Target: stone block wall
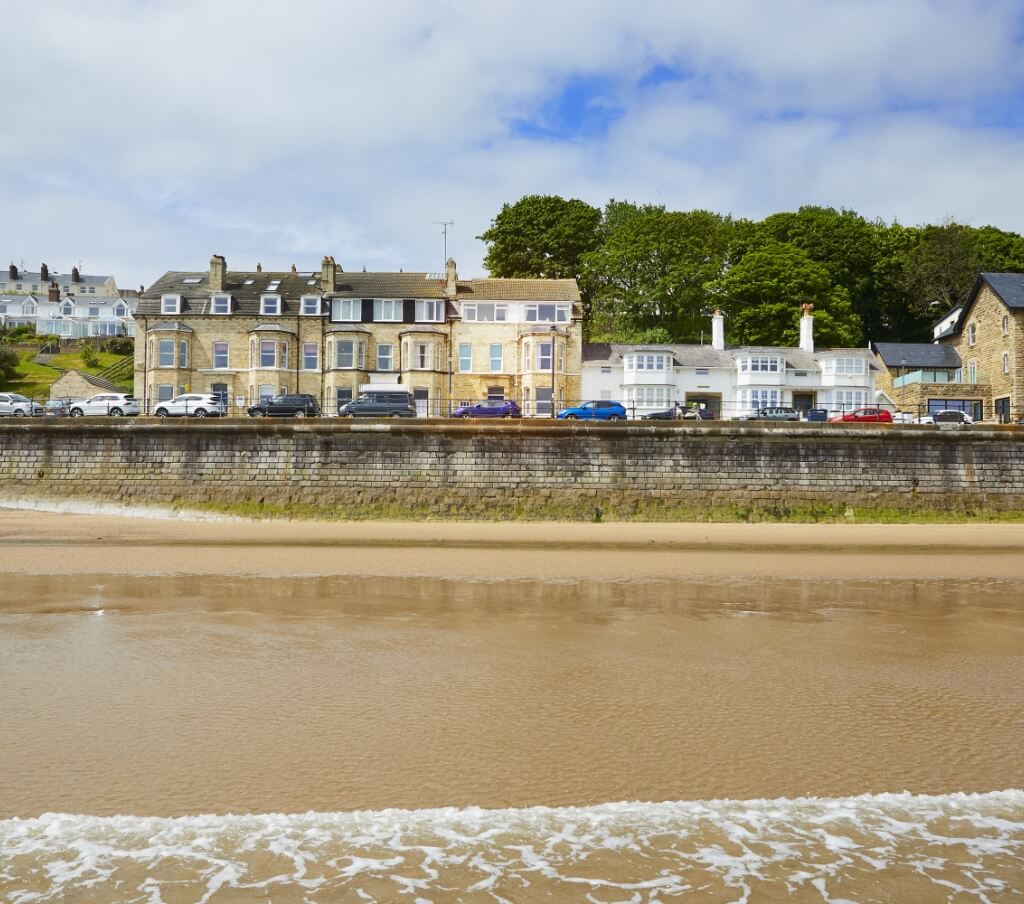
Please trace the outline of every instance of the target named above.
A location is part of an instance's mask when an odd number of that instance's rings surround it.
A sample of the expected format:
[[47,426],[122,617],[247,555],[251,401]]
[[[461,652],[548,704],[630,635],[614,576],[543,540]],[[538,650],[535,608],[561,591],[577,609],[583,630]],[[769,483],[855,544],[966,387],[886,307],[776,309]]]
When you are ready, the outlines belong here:
[[597,517],[702,518],[719,510],[775,512],[874,510],[1003,511],[1024,509],[1024,431],[1012,427],[964,430],[866,425],[606,425],[516,422],[496,424],[436,422],[103,421],[0,422],[0,497],[77,497],[126,502],[334,515],[347,518],[419,516],[592,518]]

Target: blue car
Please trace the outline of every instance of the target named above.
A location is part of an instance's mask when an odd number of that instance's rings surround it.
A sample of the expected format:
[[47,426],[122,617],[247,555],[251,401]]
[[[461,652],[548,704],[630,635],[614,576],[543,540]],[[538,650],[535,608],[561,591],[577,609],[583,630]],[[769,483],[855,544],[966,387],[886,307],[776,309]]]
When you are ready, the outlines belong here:
[[626,410],[622,404],[616,401],[599,400],[586,402],[576,407],[565,408],[557,414],[557,419],[587,419],[617,421],[624,421],[627,415]]
[[456,408],[452,413],[452,417],[465,418],[483,418],[487,417],[506,418],[517,418],[521,416],[520,408],[515,401],[509,400],[490,399],[474,405],[466,405]]

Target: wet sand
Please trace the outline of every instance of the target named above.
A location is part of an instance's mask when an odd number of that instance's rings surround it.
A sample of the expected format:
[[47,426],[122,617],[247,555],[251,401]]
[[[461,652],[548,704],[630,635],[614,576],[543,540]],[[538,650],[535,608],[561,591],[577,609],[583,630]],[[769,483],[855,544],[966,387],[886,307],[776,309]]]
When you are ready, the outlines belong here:
[[356,901],[707,900],[1017,900],[1024,891],[1024,795],[1019,793],[1024,735],[1024,526],[385,524],[185,522],[0,511],[0,898],[40,901]]
[[202,574],[276,576],[355,574],[367,575],[535,578],[728,577],[777,578],[971,579],[989,577],[1024,580],[1024,524],[877,525],[827,524],[529,523],[190,521],[65,514],[0,509],[0,574]]

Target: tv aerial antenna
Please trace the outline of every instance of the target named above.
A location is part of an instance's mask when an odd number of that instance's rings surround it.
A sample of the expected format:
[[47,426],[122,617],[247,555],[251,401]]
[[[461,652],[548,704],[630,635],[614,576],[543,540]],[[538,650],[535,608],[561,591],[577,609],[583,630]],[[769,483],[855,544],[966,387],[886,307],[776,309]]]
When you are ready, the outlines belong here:
[[444,245],[444,261],[446,267],[447,265],[448,256],[447,251],[447,235],[449,228],[454,227],[454,221],[450,220],[445,220],[441,221],[432,221],[436,225],[442,225],[442,230]]

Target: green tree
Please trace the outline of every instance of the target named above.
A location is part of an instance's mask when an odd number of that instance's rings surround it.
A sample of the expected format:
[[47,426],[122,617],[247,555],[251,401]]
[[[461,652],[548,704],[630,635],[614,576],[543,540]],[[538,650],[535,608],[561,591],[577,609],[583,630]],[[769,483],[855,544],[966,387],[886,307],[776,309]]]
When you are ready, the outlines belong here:
[[814,304],[816,346],[849,347],[861,341],[860,323],[844,287],[834,285],[827,268],[811,259],[807,253],[790,244],[772,243],[745,254],[739,262],[709,288],[730,319],[727,323],[727,335],[732,343],[740,344],[793,346],[799,343],[799,321],[802,303]]
[[611,341],[637,341],[633,338],[657,329],[671,342],[695,342],[707,328],[711,304],[704,285],[720,277],[725,269],[729,247],[731,219],[706,211],[670,212],[659,206],[631,204],[612,200],[606,208],[601,228],[602,244],[598,249],[584,256],[582,277],[592,299],[591,336]]
[[601,221],[601,211],[580,200],[551,195],[528,195],[513,204],[505,204],[486,231],[477,237],[489,245],[484,263],[490,273],[495,277],[544,278],[555,279],[580,277],[582,256],[599,245],[598,229]]
[[16,351],[8,345],[4,343],[0,343],[0,375],[6,380],[10,380],[17,376],[17,370],[20,360]]

